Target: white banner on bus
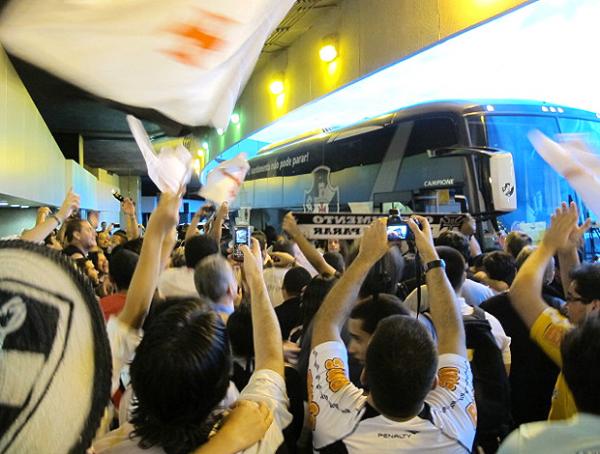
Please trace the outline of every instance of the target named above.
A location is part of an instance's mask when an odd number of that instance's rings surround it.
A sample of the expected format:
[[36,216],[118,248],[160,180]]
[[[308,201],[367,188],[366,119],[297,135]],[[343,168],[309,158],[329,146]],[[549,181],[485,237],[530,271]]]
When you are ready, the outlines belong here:
[[[377,219],[383,217],[390,217],[386,214],[372,214],[338,213],[326,214],[293,212],[293,214],[302,233],[309,239],[313,240],[336,239],[356,239],[361,237],[365,229],[373,222]],[[414,213],[427,217],[431,225],[434,238],[443,230],[451,230],[459,228],[465,216],[459,213],[448,214]]]

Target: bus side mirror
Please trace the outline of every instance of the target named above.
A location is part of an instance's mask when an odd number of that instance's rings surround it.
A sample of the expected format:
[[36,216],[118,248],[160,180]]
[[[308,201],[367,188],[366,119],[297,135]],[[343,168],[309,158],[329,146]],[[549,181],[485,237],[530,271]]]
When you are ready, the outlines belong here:
[[505,152],[498,152],[490,156],[489,161],[489,182],[494,211],[505,212],[515,211],[517,207],[517,192],[515,175],[512,154]]

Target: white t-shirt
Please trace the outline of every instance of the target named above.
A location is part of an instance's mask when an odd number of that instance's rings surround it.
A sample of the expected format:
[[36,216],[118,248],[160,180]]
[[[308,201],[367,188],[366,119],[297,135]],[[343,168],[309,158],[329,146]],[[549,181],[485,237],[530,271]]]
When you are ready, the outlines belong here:
[[[482,284],[472,280],[466,279],[461,290],[460,294],[470,306],[478,306],[483,302],[495,295],[492,289]],[[406,298],[404,302],[406,306],[410,308],[413,312],[417,312],[417,291],[415,288]],[[424,311],[429,309],[428,294],[427,286],[424,283],[421,287],[421,303],[420,310]]]
[[388,453],[413,452],[426,453],[461,453],[470,452],[475,434],[477,413],[474,395],[472,375],[468,360],[452,353],[439,356],[438,372],[439,384],[426,397],[423,412],[407,421],[401,422],[393,421],[380,414],[368,404],[362,389],[356,387],[348,379],[346,346],[339,342],[327,342],[317,346],[311,353],[308,376],[310,421],[313,425],[313,446],[317,450],[342,444],[348,453],[365,453],[369,452]]
[[503,443],[498,452],[499,454],[558,453],[600,453],[600,417],[592,414],[579,413],[570,419],[561,421],[547,421],[524,424],[510,434]]
[[178,298],[198,298],[198,293],[195,286],[194,279],[194,270],[186,267],[179,267],[177,268],[168,268],[161,273],[158,283],[158,290],[160,295],[164,298],[169,298],[173,297]]
[[141,341],[142,335],[142,330],[136,330],[123,323],[115,316],[111,316],[107,322],[106,328],[111,350],[112,362],[112,371],[111,396],[115,393],[119,387],[119,379],[124,368],[128,368],[128,364],[132,361],[137,347]]
[[263,272],[263,276],[267,289],[269,297],[273,307],[277,307],[284,302],[282,291],[282,287],[285,275],[291,268],[287,267],[275,267],[265,268]]
[[[242,452],[245,454],[273,454],[284,441],[282,430],[292,421],[292,416],[287,409],[289,404],[284,378],[275,372],[267,369],[263,369],[254,372],[249,382],[240,395],[240,399],[265,402],[273,412],[273,421],[262,440]],[[134,427],[128,423],[116,430],[111,432],[94,444],[94,449],[97,454],[165,454],[164,450],[159,446],[155,446],[149,449],[143,449],[138,446],[140,439],[129,437]]]

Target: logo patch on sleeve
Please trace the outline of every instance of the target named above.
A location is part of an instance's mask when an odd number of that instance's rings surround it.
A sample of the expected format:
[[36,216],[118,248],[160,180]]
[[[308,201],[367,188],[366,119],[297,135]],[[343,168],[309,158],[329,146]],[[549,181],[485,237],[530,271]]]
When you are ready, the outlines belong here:
[[439,386],[451,391],[455,391],[457,387],[460,377],[459,370],[455,367],[444,367],[440,368],[438,372]]

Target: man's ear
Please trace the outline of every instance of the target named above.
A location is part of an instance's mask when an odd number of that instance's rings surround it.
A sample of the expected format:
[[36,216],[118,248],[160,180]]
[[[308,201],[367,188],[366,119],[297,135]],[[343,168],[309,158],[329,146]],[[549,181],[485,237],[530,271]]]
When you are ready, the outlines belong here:
[[590,304],[592,307],[592,312],[600,312],[600,299],[593,299]]
[[432,383],[432,388],[430,389],[434,390],[437,387],[439,382],[438,375],[436,374]]

